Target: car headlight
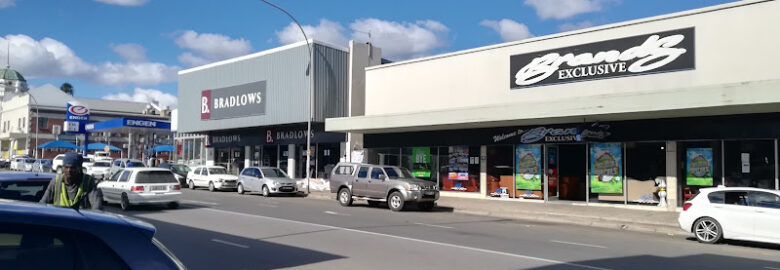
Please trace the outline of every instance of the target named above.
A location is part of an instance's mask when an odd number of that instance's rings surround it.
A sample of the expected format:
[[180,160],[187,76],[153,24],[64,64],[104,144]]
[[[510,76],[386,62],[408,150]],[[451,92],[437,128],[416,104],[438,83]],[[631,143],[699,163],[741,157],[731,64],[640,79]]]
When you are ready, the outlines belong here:
[[416,184],[407,184],[407,190],[410,191],[418,191],[420,190],[420,186]]

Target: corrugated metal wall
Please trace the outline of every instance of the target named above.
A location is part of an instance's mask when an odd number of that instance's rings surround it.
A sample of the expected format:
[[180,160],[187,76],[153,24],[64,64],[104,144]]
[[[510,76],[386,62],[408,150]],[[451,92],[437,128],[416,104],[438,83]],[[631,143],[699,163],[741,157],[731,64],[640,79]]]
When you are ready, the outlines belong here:
[[[308,95],[309,83],[306,71],[308,60],[308,48],[304,45],[231,63],[190,71],[179,74],[178,88],[179,108],[179,132],[197,132],[306,122],[308,117]],[[348,56],[345,52],[314,43],[315,55],[315,92],[317,103],[315,103],[315,121],[324,122],[324,118],[346,116],[347,92],[347,66]],[[218,120],[200,120],[200,100],[202,91],[255,82],[263,80],[267,82],[266,106],[265,115],[249,116]]]

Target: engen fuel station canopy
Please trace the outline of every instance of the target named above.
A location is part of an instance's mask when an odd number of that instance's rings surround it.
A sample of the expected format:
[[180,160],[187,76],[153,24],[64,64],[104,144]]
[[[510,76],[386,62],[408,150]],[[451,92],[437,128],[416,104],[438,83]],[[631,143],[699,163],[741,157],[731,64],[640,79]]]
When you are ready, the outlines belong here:
[[87,124],[85,129],[89,132],[115,132],[122,133],[145,134],[168,132],[170,132],[171,128],[170,122],[133,118],[120,118],[112,120]]

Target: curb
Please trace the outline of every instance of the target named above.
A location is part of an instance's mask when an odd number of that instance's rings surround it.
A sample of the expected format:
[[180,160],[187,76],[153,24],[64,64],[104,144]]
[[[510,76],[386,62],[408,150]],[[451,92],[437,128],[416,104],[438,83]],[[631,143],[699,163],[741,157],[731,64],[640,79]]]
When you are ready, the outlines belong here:
[[[662,234],[670,236],[685,235],[687,234],[675,225],[663,224],[657,222],[639,223],[608,217],[592,217],[580,215],[569,215],[558,213],[547,213],[535,212],[508,214],[504,213],[494,213],[489,211],[465,209],[459,209],[453,206],[437,204],[438,206],[454,208],[453,213],[478,216],[486,216],[504,218],[513,220],[543,222],[561,224],[566,224],[627,231],[646,233]],[[310,192],[306,198],[321,200],[335,200],[335,194],[320,192]],[[532,214],[532,216],[522,216],[525,214]]]

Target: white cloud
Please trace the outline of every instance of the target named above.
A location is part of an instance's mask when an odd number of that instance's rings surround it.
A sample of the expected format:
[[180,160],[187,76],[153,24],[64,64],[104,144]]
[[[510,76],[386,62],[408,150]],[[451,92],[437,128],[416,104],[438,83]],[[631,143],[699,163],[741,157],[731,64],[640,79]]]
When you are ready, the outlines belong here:
[[480,25],[491,28],[498,33],[501,37],[503,41],[515,41],[529,38],[534,36],[529,30],[527,26],[512,20],[507,19],[503,19],[499,21],[491,20],[483,20]]
[[[301,26],[304,30],[308,38],[314,39],[336,45],[346,46],[348,41],[344,33],[344,27],[339,23],[330,21],[326,19],[321,19],[319,25],[315,26],[305,25]],[[276,31],[276,35],[280,44],[289,44],[304,40],[304,37],[300,29],[295,23],[291,23],[280,31]]]
[[576,23],[567,23],[559,26],[559,30],[563,32],[577,30],[587,28],[594,26],[593,22],[587,21],[582,21],[584,22]]
[[565,19],[580,14],[600,11],[605,3],[616,1],[614,0],[526,0],[525,4],[535,8],[538,16],[542,19],[548,19],[552,18],[557,19]]
[[[444,47],[448,45],[447,40],[449,28],[437,21],[430,20],[418,21],[413,23],[403,22],[384,21],[379,19],[369,18],[354,21],[349,27],[353,30],[352,39],[360,41],[370,41],[374,44],[382,49],[383,57],[395,60],[401,60],[425,56],[432,54],[434,50]],[[365,32],[370,32],[371,36],[370,40]]]
[[252,51],[252,45],[246,40],[242,38],[234,39],[224,35],[207,33],[198,34],[196,31],[188,30],[181,34],[176,40],[176,45],[183,49],[191,50],[193,52],[186,52],[179,55],[179,62],[189,66],[198,66],[214,62],[248,54]]
[[0,0],[0,9],[15,6],[15,1],[13,0]]
[[[28,78],[59,77],[76,77],[94,83],[102,85],[119,85],[123,84],[154,85],[165,82],[176,81],[179,67],[145,61],[116,63],[112,62],[106,62],[98,64],[87,63],[79,57],[66,45],[56,40],[49,38],[37,40],[25,35],[8,35],[0,38],[0,45],[10,41],[11,47],[11,66]],[[134,60],[139,60],[139,51],[145,51],[142,46],[133,44],[133,46],[113,46],[114,50],[126,59],[135,53]],[[0,59],[5,59],[7,55],[7,50],[0,50]]]
[[108,95],[104,96],[103,99],[112,100],[128,101],[143,102],[155,102],[159,105],[163,107],[167,106],[171,108],[177,108],[177,97],[173,95],[155,89],[151,89],[135,88],[132,94],[124,93],[120,93]]
[[146,49],[138,44],[126,43],[128,44],[123,44],[111,45],[112,50],[118,54],[124,59],[129,62],[134,63],[142,62],[146,62]]
[[95,1],[113,5],[126,6],[140,6],[145,4],[149,1],[147,0],[95,0]]

